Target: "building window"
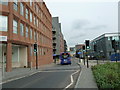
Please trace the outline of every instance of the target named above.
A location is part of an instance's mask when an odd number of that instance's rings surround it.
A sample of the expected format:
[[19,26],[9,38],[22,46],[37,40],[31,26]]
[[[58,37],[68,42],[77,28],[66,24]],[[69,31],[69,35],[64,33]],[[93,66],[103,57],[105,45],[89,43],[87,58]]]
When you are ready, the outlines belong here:
[[28,37],[28,27],[26,25],[26,37]]
[[13,33],[17,34],[18,28],[18,22],[15,20],[13,20]]
[[32,0],[30,0],[30,6],[32,6]]
[[14,2],[14,10],[16,10],[17,12],[18,8],[18,4],[17,0],[14,0],[13,4]]
[[20,13],[23,17],[24,13],[24,7],[23,3],[20,3]]
[[37,22],[36,21],[36,16],[34,16],[34,23],[35,27]]
[[30,12],[30,22],[32,22],[32,12]]
[[38,26],[38,20],[37,18],[36,22],[37,28]]
[[0,31],[8,31],[8,18],[9,17],[5,16],[0,15]]
[[28,14],[29,16],[28,10],[26,7],[26,19],[28,19]]
[[33,46],[30,47],[31,54],[30,54],[32,57],[33,53]]
[[32,40],[32,27],[30,30],[30,37]]
[[34,32],[34,39],[36,42],[36,32]]
[[117,36],[113,36],[112,39],[113,40],[119,41],[119,37]]
[[0,0],[0,4],[7,5],[8,5],[8,0],[3,1],[5,0]]
[[36,3],[34,1],[34,8],[36,12]]
[[23,37],[24,35],[24,26],[21,22],[20,24],[20,33]]

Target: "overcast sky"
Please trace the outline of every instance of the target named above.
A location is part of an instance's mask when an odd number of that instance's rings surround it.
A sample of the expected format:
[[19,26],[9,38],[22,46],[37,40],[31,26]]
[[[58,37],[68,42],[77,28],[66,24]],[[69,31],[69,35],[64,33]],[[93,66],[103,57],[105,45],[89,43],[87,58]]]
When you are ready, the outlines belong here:
[[61,24],[62,26],[62,30],[65,40],[66,40],[69,47],[74,46],[77,44],[82,44],[87,39],[91,40],[101,35],[101,34],[114,32],[118,32],[118,4],[117,0],[110,0],[105,2],[105,0],[104,1],[104,2],[101,0],[96,0],[99,2],[93,1],[95,0],[90,0],[89,2],[86,0],[84,2],[79,0],[80,1],[73,0],[69,0],[73,2],[68,2],[68,0],[66,2],[62,1],[51,1],[45,0],[47,6],[49,10],[52,15],[52,17],[54,17],[58,16]]

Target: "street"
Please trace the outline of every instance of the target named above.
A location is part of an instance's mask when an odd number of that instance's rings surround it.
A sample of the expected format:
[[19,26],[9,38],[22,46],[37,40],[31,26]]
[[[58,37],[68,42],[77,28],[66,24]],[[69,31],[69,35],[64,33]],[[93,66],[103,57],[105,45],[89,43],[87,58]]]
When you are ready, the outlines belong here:
[[[80,66],[77,64],[78,60],[76,59],[72,59],[72,64],[70,65],[61,65],[57,64],[56,66],[49,68],[48,68],[33,75],[23,78],[16,80],[6,83],[3,84],[3,88],[74,88],[76,82],[79,74],[80,72],[79,73],[80,69]],[[71,85],[71,75],[74,74],[73,77],[73,82]]]

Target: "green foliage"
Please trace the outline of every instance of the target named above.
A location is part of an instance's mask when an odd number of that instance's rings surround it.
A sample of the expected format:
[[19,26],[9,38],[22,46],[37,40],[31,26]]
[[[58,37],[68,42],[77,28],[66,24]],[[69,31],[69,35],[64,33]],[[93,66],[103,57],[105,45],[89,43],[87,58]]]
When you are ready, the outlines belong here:
[[92,70],[98,86],[100,88],[120,88],[120,63],[107,63],[105,64],[97,65],[92,67]]

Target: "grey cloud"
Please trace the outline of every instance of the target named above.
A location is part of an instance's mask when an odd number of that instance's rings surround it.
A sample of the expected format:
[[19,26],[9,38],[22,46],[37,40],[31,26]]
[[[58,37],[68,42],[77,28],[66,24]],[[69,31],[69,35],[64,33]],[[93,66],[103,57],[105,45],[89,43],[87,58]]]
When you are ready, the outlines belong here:
[[73,40],[74,39],[76,39],[86,36],[86,34],[82,33],[81,34],[75,35],[69,38]]
[[68,42],[69,47],[70,46],[73,46],[77,44],[74,42]]
[[75,20],[73,23],[72,28],[73,30],[77,30],[82,28],[87,25],[91,23],[87,20]]
[[85,28],[85,30],[98,30],[103,29],[108,27],[105,25],[98,25],[96,26]]

